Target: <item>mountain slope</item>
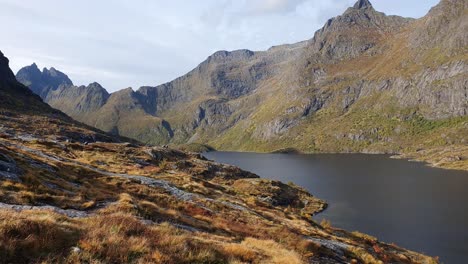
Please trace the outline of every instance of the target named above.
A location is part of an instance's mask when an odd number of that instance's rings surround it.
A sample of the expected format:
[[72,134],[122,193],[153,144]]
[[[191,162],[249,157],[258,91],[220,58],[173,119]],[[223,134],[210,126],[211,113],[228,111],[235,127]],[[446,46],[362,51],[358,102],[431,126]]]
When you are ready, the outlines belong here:
[[[0,52],[0,121],[0,263],[246,263],[379,263],[383,261],[397,263],[438,263],[435,259],[385,243],[366,235],[355,232],[351,233],[313,222],[311,216],[327,207],[325,202],[314,197],[299,187],[259,178],[255,175],[232,166],[218,164],[204,159],[197,154],[186,153],[165,148],[154,148],[126,142],[78,123],[42,102],[40,98],[17,81],[8,66],[8,61]],[[127,90],[118,94],[125,98],[134,92]]]
[[[466,136],[468,132],[467,33],[467,3],[462,0],[443,0],[424,17],[417,20],[386,15],[375,10],[368,0],[360,0],[341,15],[328,21],[323,28],[316,32],[313,39],[295,44],[278,46],[262,52],[254,52],[247,50],[217,52],[189,73],[171,82],[155,87],[143,87],[135,92],[131,91],[125,102],[119,100],[81,117],[73,115],[73,111],[54,102],[67,101],[69,97],[45,100],[81,121],[99,128],[135,138],[151,144],[170,143],[174,144],[199,143],[209,144],[223,150],[271,151],[284,148],[294,148],[308,152],[342,152],[409,153],[438,165],[453,168],[468,169]],[[120,122],[120,115],[124,120],[127,113],[139,113],[138,129],[132,122]],[[450,148],[458,150],[442,152],[441,156],[428,158],[423,152]],[[129,103],[133,105],[116,114],[106,109],[116,109]],[[455,158],[457,162],[444,162]],[[107,121],[96,122],[100,118]]]

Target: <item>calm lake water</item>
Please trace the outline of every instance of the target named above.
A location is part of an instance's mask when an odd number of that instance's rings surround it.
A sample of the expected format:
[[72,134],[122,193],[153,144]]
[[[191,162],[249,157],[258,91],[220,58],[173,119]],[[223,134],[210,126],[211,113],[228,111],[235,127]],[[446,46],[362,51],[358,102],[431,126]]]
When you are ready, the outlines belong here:
[[209,159],[224,163],[235,165],[257,174],[261,177],[286,182],[290,181],[307,189],[314,195],[329,202],[329,209],[313,218],[319,221],[324,218],[330,220],[333,225],[351,231],[360,231],[378,237],[380,241],[392,242],[409,249],[440,257],[441,261],[448,264],[468,263],[468,172],[437,169],[418,163],[392,159],[385,155],[343,154],[298,155],[290,154],[269,154],[218,152],[210,152],[203,155]]

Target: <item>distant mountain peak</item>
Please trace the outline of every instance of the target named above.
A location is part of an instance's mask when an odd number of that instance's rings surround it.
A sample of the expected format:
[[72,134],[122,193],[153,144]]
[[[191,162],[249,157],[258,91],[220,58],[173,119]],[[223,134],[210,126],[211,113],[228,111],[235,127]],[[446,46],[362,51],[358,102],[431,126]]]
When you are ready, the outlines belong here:
[[92,87],[103,88],[101,84],[97,82],[93,82],[91,83],[87,86]]
[[56,90],[59,86],[63,85],[72,86],[74,82],[72,82],[67,75],[52,67],[48,69],[44,67],[41,73],[36,63],[33,64],[20,69],[16,75],[17,80],[22,83],[44,99],[50,90]]
[[27,70],[31,72],[31,74],[39,75],[42,74],[40,69],[38,67],[36,63],[34,63],[29,66],[24,67],[24,69],[29,69]]
[[359,0],[355,3],[354,8],[357,9],[364,9],[373,8],[373,7],[369,0]]
[[[64,79],[68,79],[68,76],[54,68],[55,67],[52,67],[48,69],[46,68],[44,68],[42,73],[44,74],[42,75],[48,75],[52,77],[62,78]],[[70,84],[67,80],[63,81],[67,84]]]
[[[325,25],[320,30],[316,32],[312,41],[313,51],[324,56],[328,59],[339,59],[355,57],[377,45],[379,37],[384,37],[387,33],[397,32],[411,21],[411,19],[395,16],[389,16],[375,10],[369,0],[358,0],[353,7],[349,7],[342,15],[329,19]],[[356,37],[356,32],[359,32],[359,37]]]

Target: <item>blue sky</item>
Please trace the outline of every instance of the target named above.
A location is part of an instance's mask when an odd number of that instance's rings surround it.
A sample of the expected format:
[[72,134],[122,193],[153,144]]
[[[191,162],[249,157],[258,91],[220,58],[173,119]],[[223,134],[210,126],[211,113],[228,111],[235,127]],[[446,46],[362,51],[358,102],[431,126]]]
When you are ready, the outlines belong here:
[[[171,80],[191,70],[212,53],[218,50],[231,50],[245,48],[253,50],[264,50],[274,45],[297,42],[311,38],[316,30],[320,28],[328,18],[339,15],[348,7],[353,5],[357,0],[164,0],[82,0],[78,1],[66,0],[0,0],[0,32],[2,36],[0,49],[10,60],[10,65],[15,72],[21,67],[36,62],[39,67],[54,67],[68,74],[75,84],[86,84],[97,81],[110,91],[114,91],[128,87],[137,88],[144,85],[157,85]],[[437,4],[439,0],[371,0],[376,10],[390,14],[418,18],[424,16],[432,6]]]

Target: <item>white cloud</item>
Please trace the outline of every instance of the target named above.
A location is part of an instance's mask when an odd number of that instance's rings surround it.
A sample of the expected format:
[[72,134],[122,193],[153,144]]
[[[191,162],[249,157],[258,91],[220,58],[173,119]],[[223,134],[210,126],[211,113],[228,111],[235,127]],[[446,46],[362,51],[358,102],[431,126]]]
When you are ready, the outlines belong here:
[[[352,5],[356,0],[154,0],[88,0],[72,1],[50,0],[0,0],[0,32],[3,36],[0,45],[0,49],[10,60],[10,64],[15,71],[21,67],[35,62],[42,67],[54,67],[67,73],[76,84],[87,84],[96,80],[111,91],[131,86],[135,88],[144,85],[155,85],[169,81],[189,71],[213,52],[220,49],[229,50],[244,48],[255,50],[264,50],[274,45],[296,42],[311,38],[316,30],[322,26],[328,18],[341,14],[347,7]],[[396,0],[389,4],[387,0],[373,0],[374,7],[388,13],[395,13],[399,3],[406,3],[403,11],[428,9],[439,0]]]
[[251,3],[253,11],[260,13],[281,13],[294,11],[299,4],[305,1],[306,0],[253,0],[248,2]]

